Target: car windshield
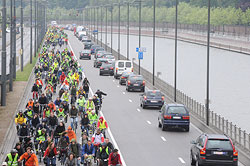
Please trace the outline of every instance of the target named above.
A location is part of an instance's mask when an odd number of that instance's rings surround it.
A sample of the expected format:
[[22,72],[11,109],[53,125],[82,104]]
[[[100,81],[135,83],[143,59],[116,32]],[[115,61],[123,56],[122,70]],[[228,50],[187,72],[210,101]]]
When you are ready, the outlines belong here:
[[130,79],[133,80],[138,80],[143,81],[143,77],[141,76],[130,76]]
[[90,48],[94,49],[101,46],[95,45],[94,45]]
[[100,51],[104,51],[104,48],[97,48],[97,52]]
[[148,91],[146,94],[147,96],[152,97],[161,97],[162,96],[161,92],[157,91]]
[[187,114],[187,109],[186,111],[185,107],[181,106],[171,106],[169,107],[168,108],[167,113],[170,114]]
[[123,72],[122,75],[123,76],[127,77],[128,76],[132,73],[130,72]]
[[208,139],[206,147],[208,149],[219,149],[228,150],[232,150],[233,148],[231,143],[230,140],[224,139]]
[[118,67],[124,67],[124,62],[119,62],[118,65]]
[[83,50],[82,53],[90,53],[90,50]]
[[132,67],[131,62],[126,62],[126,67],[131,67],[131,65]]
[[100,66],[104,68],[108,68],[112,67],[112,64],[108,63],[102,63],[102,66]]
[[114,59],[114,56],[108,55],[110,56],[104,56],[108,59]]

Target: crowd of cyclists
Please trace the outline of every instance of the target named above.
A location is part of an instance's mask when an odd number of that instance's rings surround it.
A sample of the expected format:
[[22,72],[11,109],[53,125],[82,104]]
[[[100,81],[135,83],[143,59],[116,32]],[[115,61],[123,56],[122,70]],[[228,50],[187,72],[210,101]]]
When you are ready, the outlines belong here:
[[[46,35],[44,44],[42,50],[39,55],[39,60],[34,69],[35,80],[31,88],[31,97],[23,110],[18,111],[15,119],[18,141],[15,146],[6,157],[5,162],[1,165],[15,166],[19,165],[32,166],[36,166],[43,163],[47,166],[54,166],[60,163],[60,165],[73,166],[87,165],[112,166],[122,165],[119,153],[114,147],[107,136],[106,131],[108,127],[108,123],[99,113],[101,109],[103,96],[108,95],[98,89],[92,97],[89,92],[90,86],[88,79],[83,77],[83,69],[76,59],[72,51],[68,50],[68,37],[64,30],[54,27],[50,27]],[[77,132],[81,131],[78,134],[82,136],[77,139]]]

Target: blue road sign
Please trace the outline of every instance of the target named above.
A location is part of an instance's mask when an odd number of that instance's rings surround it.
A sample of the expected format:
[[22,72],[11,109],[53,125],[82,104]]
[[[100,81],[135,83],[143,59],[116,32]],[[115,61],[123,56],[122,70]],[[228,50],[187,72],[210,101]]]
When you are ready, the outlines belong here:
[[139,52],[139,48],[137,46],[136,51],[137,52]]
[[143,52],[138,52],[138,59],[142,60],[143,58]]

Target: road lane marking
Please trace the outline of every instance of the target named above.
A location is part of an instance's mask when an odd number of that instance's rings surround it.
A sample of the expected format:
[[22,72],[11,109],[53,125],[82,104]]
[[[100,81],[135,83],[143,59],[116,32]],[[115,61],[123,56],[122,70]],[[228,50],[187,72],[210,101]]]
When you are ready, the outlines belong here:
[[130,100],[129,98],[129,102],[132,102],[131,98]]
[[125,95],[125,92],[122,93]]
[[149,121],[147,121],[148,124],[153,124]]
[[[127,166],[123,157],[121,150],[120,151],[117,143],[111,131],[110,126],[109,126],[107,130],[110,137],[114,145],[114,147],[116,147],[119,151],[120,157],[123,164],[123,166]],[[71,46],[70,42],[68,40],[68,44],[74,55],[75,59],[77,59],[75,55],[75,53]],[[90,86],[89,88],[90,92],[92,95],[92,97],[94,93],[93,92],[92,88]],[[102,112],[100,112],[100,115],[103,116],[104,120],[105,118]],[[82,72],[84,78],[86,77],[84,72]],[[79,65],[79,62],[78,63]]]
[[141,112],[141,110],[137,108],[137,111],[140,112]]
[[183,164],[187,163],[180,157],[178,158],[182,164]]
[[165,143],[166,141],[166,140],[162,135],[161,138]]
[[115,82],[115,80],[112,81]]
[[117,85],[118,88],[121,86]]

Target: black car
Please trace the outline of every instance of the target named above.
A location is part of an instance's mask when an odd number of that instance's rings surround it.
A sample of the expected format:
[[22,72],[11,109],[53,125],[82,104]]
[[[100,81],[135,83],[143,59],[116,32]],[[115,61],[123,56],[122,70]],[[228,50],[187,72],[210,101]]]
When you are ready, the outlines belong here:
[[96,50],[96,49],[100,47],[99,45],[92,45],[90,49],[91,50],[91,54],[94,54]]
[[138,75],[130,75],[127,80],[126,85],[126,89],[128,92],[138,90],[142,92],[146,91],[145,90],[145,81],[143,77],[144,76]]
[[148,91],[141,95],[140,100],[140,105],[143,109],[147,107],[157,107],[161,108],[163,106],[164,102],[164,95],[160,92],[162,91],[156,90],[148,90]]
[[120,77],[119,83],[120,85],[124,85],[125,84],[126,85],[127,78],[132,74],[134,73],[130,72],[123,72],[121,76]]
[[100,51],[105,51],[104,48],[100,47],[99,47],[95,49],[94,55],[95,55]]
[[91,46],[94,44],[90,41],[92,40],[83,40],[84,49],[91,49]]
[[161,109],[160,112],[158,119],[159,124],[158,127],[162,128],[163,131],[168,129],[169,128],[183,128],[186,130],[184,131],[189,131],[190,123],[190,117],[189,112],[186,107],[182,104],[164,104]]
[[99,75],[108,75],[113,76],[114,75],[114,71],[113,68],[114,70],[113,64],[107,63],[102,63],[102,66],[101,64]]
[[106,63],[109,61],[107,59],[103,58],[98,58],[94,60],[94,66],[95,68],[99,68],[102,64],[102,63]]
[[233,144],[231,139],[225,135],[213,134],[206,134],[204,133],[198,137],[196,141],[192,141],[193,146],[191,148],[191,152],[190,156],[191,160],[191,165],[201,166],[202,165],[216,165],[220,166],[223,165],[238,166],[238,152]]
[[90,60],[91,58],[91,51],[89,50],[84,50],[79,53],[80,54],[79,58],[80,56],[80,59],[85,59],[83,58],[88,59]]

